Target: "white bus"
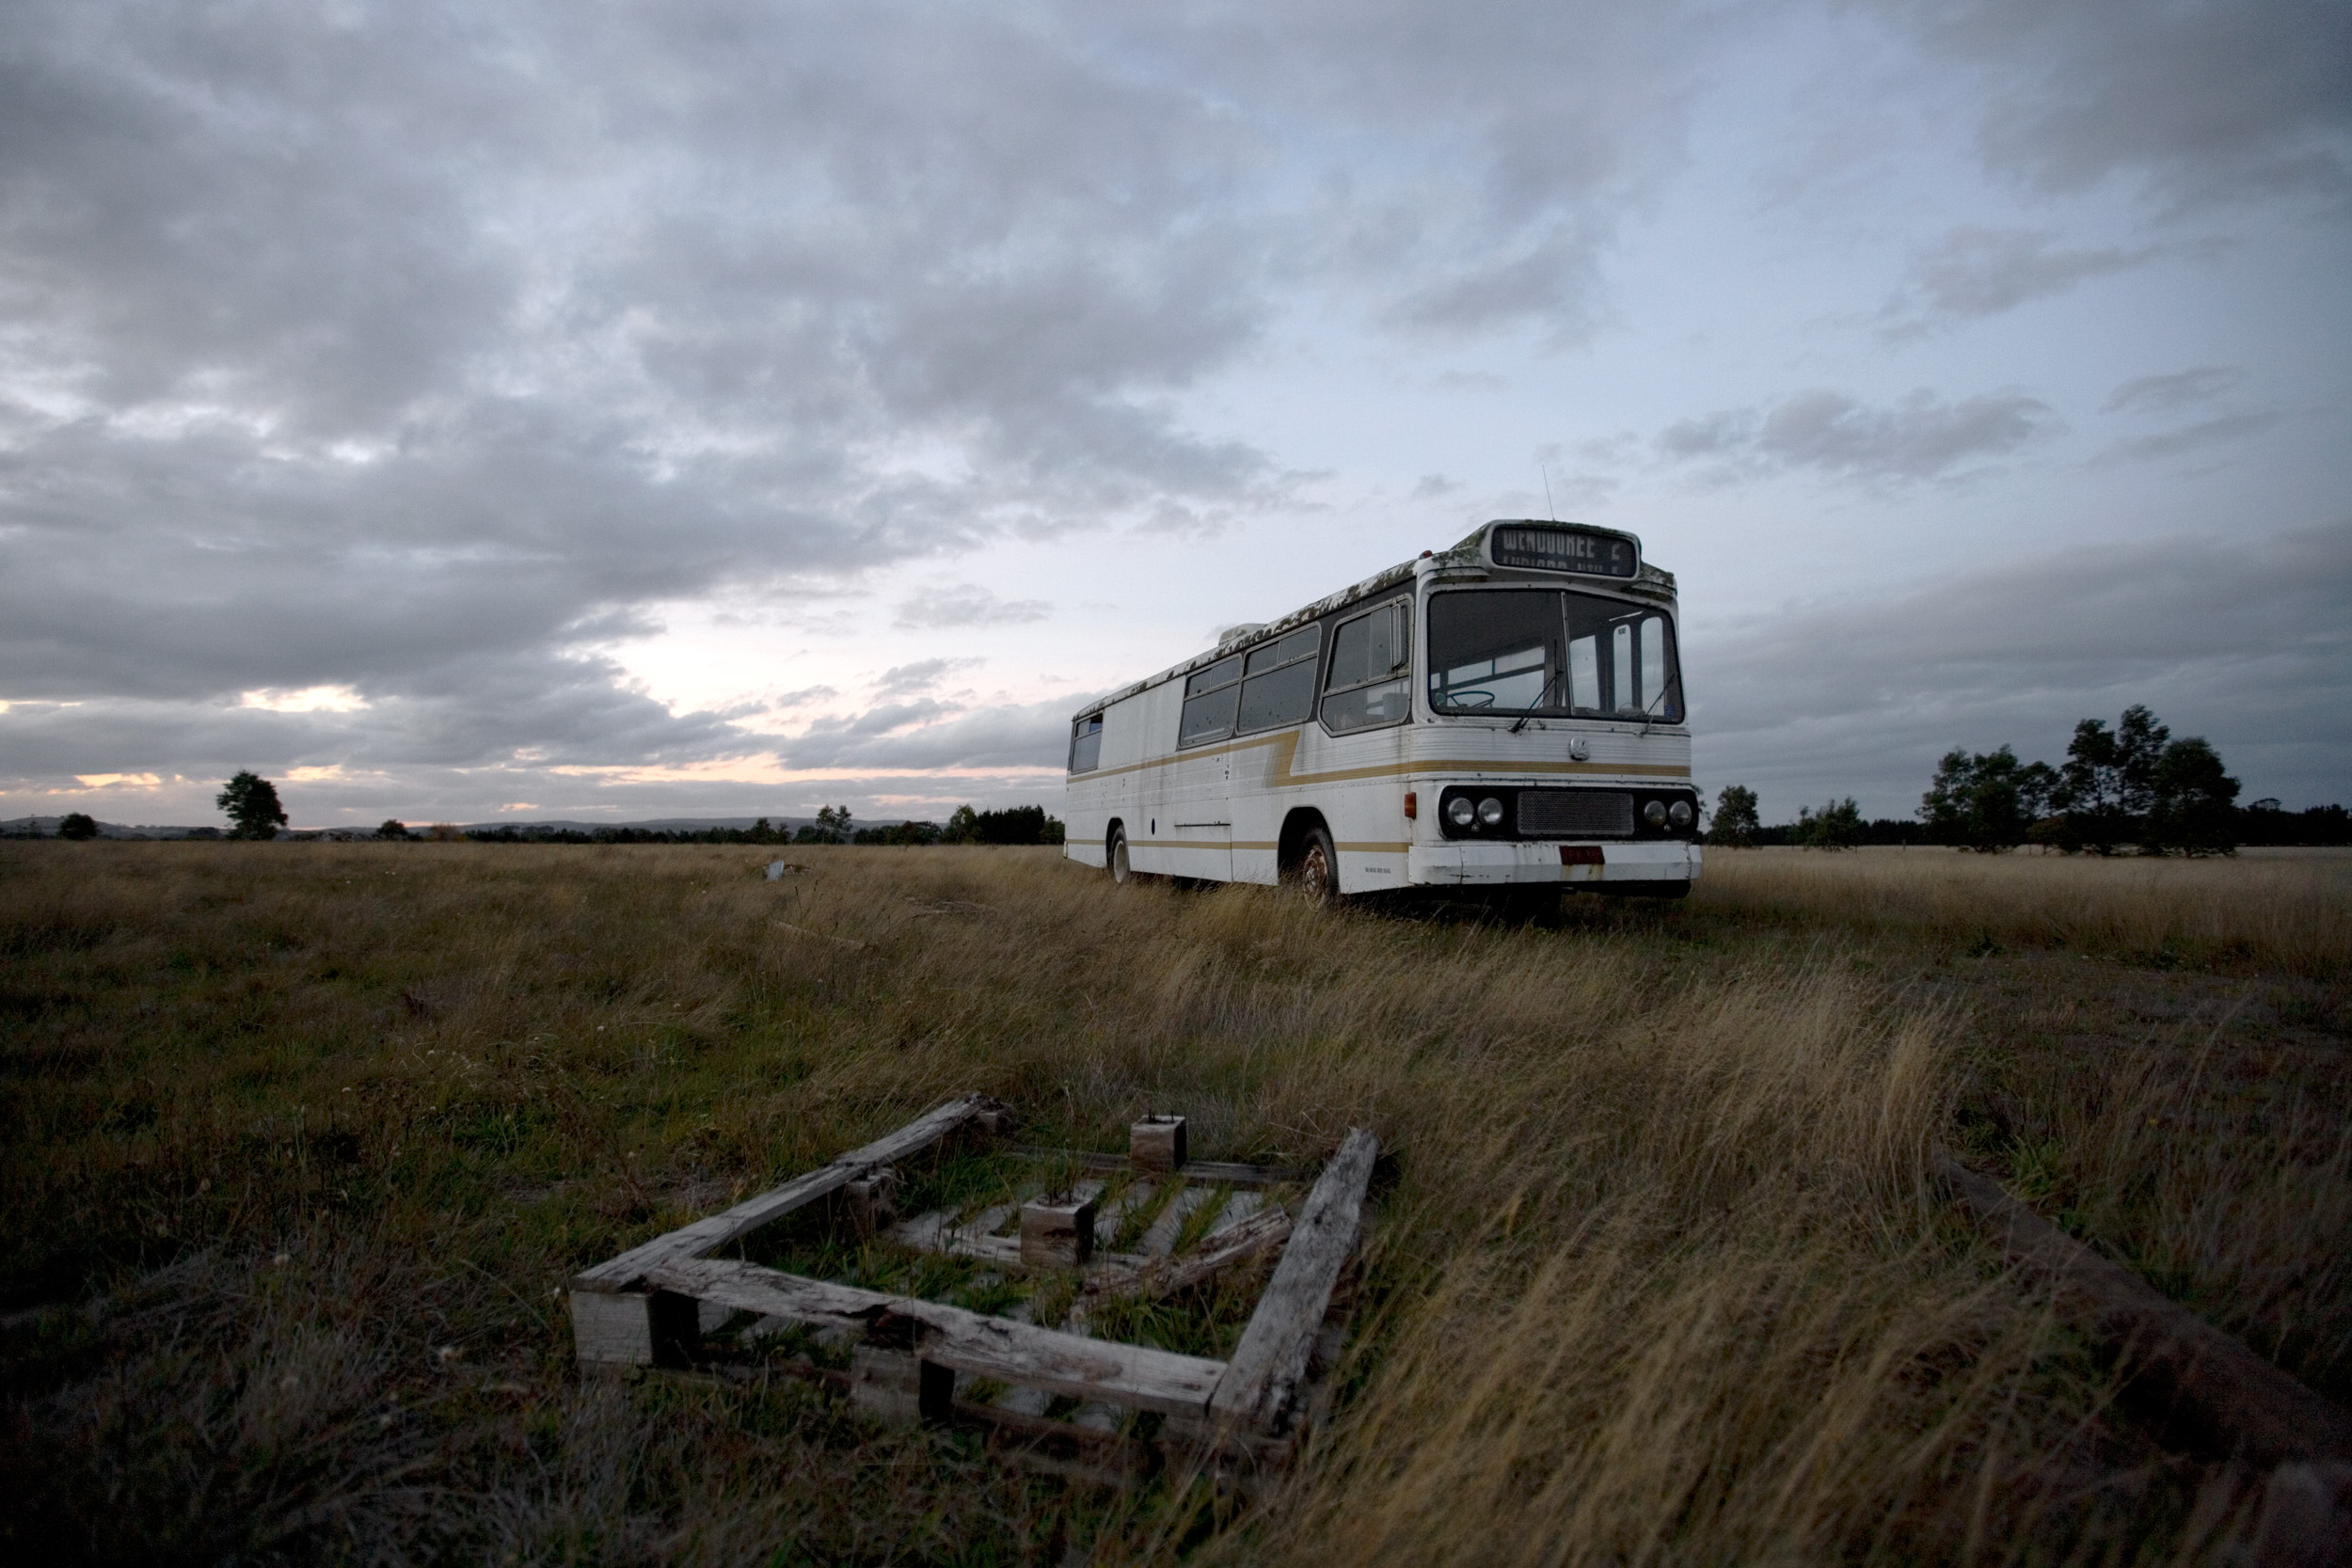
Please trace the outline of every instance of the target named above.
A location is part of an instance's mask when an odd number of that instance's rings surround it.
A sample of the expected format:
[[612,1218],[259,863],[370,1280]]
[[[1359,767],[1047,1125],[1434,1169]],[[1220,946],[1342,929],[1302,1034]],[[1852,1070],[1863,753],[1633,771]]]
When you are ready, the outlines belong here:
[[1409,886],[1569,889],[1679,897],[1700,873],[1697,811],[1678,666],[1674,578],[1642,561],[1639,539],[1626,532],[1554,522],[1506,520],[1488,523],[1453,548],[1401,564],[1270,624],[1232,627],[1213,650],[1089,704],[1073,718],[1066,787],[1066,854],[1124,880],[1136,874],[1295,885],[1320,900]]

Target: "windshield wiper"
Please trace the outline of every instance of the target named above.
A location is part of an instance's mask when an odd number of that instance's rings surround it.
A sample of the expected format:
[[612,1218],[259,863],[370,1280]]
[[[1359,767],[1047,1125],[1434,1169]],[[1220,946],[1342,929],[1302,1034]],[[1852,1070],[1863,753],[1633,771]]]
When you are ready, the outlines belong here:
[[1529,708],[1509,729],[1508,733],[1515,735],[1520,733],[1534,716],[1534,709],[1543,707],[1553,688],[1568,672],[1565,665],[1558,669],[1547,680]]
[[1655,721],[1651,715],[1651,710],[1657,707],[1663,700],[1668,693],[1669,688],[1662,687],[1657,696],[1644,708],[1645,720],[1644,728],[1640,735],[1646,736]]

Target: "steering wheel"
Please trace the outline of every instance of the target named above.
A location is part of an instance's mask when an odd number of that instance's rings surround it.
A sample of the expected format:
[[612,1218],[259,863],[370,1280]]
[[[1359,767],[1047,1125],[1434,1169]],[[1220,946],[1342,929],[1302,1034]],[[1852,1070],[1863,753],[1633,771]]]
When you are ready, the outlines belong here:
[[1494,706],[1495,698],[1492,692],[1475,688],[1446,692],[1445,699],[1447,705],[1478,708]]

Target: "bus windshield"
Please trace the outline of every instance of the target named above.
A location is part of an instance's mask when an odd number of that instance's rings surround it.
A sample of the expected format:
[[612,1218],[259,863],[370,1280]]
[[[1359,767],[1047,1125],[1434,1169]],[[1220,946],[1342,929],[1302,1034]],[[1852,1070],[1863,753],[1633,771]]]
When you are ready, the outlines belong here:
[[1442,713],[1490,712],[1680,723],[1684,714],[1671,623],[1663,611],[1620,600],[1569,591],[1511,588],[1450,590],[1432,594],[1428,606],[1429,691],[1432,707]]

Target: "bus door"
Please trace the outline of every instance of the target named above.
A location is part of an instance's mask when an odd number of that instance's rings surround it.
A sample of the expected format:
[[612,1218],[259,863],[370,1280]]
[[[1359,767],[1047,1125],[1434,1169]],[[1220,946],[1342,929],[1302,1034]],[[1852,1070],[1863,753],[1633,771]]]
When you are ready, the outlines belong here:
[[1175,757],[1159,770],[1163,780],[1157,840],[1172,848],[1167,863],[1174,874],[1229,880],[1232,875],[1232,744],[1240,697],[1243,658],[1237,655],[1196,672],[1185,680]]

